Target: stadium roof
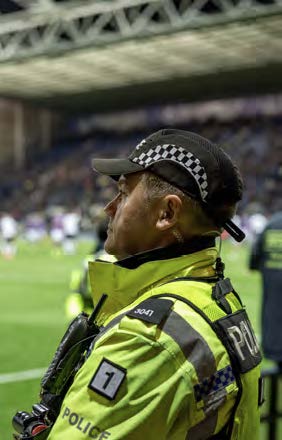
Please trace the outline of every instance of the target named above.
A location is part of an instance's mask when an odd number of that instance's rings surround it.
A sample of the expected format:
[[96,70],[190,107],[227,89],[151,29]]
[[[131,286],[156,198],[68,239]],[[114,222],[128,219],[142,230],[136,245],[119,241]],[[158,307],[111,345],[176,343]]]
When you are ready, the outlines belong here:
[[201,99],[276,91],[282,89],[282,0],[114,0],[95,1],[39,0],[8,0],[0,2],[0,96],[21,98],[42,104],[74,111],[97,111],[129,107],[136,104],[162,103],[174,100]]

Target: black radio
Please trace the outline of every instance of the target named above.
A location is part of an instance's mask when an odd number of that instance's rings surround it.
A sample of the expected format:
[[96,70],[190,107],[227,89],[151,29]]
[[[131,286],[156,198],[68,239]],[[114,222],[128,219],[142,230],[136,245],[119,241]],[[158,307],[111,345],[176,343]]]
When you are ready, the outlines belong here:
[[43,440],[47,439],[49,433],[59,414],[63,400],[67,392],[73,381],[75,375],[84,362],[87,351],[94,339],[98,334],[100,330],[95,321],[98,314],[107,297],[104,293],[100,299],[92,314],[89,316],[83,312],[76,317],[70,324],[57,349],[53,359],[41,382],[40,403],[34,404],[31,412],[21,411],[17,412],[13,419],[12,423],[15,430],[14,440]]

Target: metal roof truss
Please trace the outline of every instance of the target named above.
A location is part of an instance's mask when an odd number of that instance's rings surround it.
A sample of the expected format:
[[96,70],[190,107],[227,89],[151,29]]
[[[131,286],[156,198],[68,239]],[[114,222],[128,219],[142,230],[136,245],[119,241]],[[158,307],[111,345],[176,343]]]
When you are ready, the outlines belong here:
[[264,67],[273,62],[282,64],[282,0],[252,0],[134,0],[59,2],[48,0],[17,0],[23,11],[0,15],[0,95],[27,98],[47,98],[99,90],[107,91],[111,89],[174,79],[195,77],[219,72],[238,71],[243,69]]
[[126,0],[104,1],[57,2],[50,0],[16,0],[17,3],[26,9],[20,12],[0,15],[0,62],[46,54],[55,54],[89,46],[93,47],[142,37],[147,38],[157,35],[233,22],[253,18],[258,18],[262,15],[282,12],[282,0],[272,0],[265,5],[263,1],[257,0],[152,0]]

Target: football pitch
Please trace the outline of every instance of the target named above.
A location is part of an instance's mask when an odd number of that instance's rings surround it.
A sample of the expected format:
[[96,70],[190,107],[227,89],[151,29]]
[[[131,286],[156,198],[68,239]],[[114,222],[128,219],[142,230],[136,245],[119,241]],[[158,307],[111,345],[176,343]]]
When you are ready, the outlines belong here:
[[[6,260],[0,257],[0,297],[1,301],[0,316],[0,440],[12,440],[11,419],[17,410],[30,411],[32,404],[38,402],[38,397],[40,378],[48,365],[67,325],[64,309],[64,303],[69,291],[70,274],[72,270],[80,268],[84,257],[92,247],[93,243],[85,241],[79,243],[77,255],[65,256],[55,250],[47,240],[40,244],[32,244],[20,243],[17,256],[11,260]],[[259,274],[250,272],[247,267],[249,252],[248,245],[236,246],[227,242],[223,244],[222,254],[226,265],[226,275],[232,279],[234,287],[240,294],[255,328],[256,334],[260,339],[260,307],[261,303],[260,280]],[[265,427],[261,431],[261,440],[266,440]],[[271,365],[264,361],[263,367]]]

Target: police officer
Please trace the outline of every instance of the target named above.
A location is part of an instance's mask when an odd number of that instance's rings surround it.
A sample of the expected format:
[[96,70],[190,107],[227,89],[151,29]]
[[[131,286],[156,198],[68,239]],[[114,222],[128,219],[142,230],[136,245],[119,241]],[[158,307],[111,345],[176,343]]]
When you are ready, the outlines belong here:
[[262,275],[263,289],[262,316],[262,345],[265,357],[277,362],[282,371],[282,339],[276,335],[281,335],[282,327],[282,298],[281,294],[282,280],[282,210],[273,215],[270,219],[263,232],[258,237],[252,248],[250,263],[250,269],[260,271]]
[[117,263],[99,262],[90,263],[90,278],[95,304],[104,292],[109,296],[98,317],[98,322],[103,328],[89,351],[87,359],[78,372],[63,402],[60,413],[47,440],[84,440],[89,439],[132,440],[235,439],[246,440],[258,438],[259,366],[261,356],[250,322],[237,294],[228,279],[223,279],[223,266],[215,246],[215,238],[224,228],[238,241],[243,240],[243,234],[231,220],[242,194],[242,181],[236,167],[222,149],[196,134],[180,130],[165,129],[151,135],[136,146],[131,155],[125,159],[94,159],[94,168],[99,172],[110,176],[117,181],[118,194],[105,208],[109,220],[105,250],[118,257]]

